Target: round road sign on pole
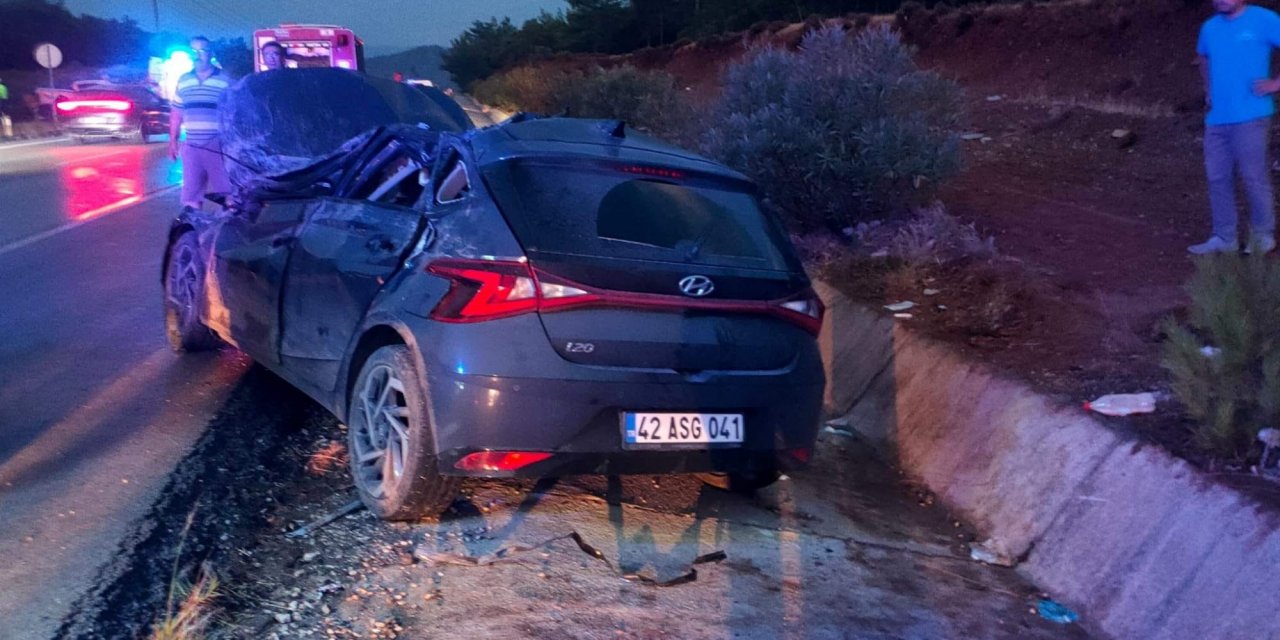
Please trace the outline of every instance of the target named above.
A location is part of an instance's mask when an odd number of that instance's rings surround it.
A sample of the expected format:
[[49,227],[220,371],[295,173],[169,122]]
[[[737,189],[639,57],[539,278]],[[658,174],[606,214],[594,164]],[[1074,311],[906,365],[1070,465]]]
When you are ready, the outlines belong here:
[[43,67],[47,69],[52,69],[58,67],[62,63],[63,59],[62,53],[58,47],[49,43],[42,43],[36,46],[33,53],[37,62]]
[[49,80],[49,89],[54,88],[53,73],[53,69],[59,66],[62,61],[62,53],[58,47],[49,43],[41,43],[36,46],[33,52],[36,60],[39,64],[48,70]]

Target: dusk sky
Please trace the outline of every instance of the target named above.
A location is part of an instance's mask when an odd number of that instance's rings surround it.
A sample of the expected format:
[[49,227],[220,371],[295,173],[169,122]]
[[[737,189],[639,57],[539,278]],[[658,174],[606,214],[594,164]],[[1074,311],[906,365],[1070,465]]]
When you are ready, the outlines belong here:
[[[275,26],[284,22],[334,24],[349,27],[372,49],[403,48],[429,44],[447,45],[474,21],[495,16],[509,16],[517,25],[544,9],[554,12],[564,8],[564,0],[422,0],[412,3],[395,0],[159,0],[159,29],[190,34],[201,33],[213,38],[230,37],[249,37],[254,29]],[[65,0],[65,6],[74,13],[86,13],[105,18],[132,17],[144,30],[155,31],[151,0]]]

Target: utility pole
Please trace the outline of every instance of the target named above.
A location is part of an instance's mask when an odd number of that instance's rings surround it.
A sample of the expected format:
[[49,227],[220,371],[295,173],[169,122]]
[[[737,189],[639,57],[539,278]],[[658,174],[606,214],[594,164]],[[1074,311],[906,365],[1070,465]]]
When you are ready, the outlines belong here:
[[159,25],[158,0],[152,0],[153,9],[153,13],[154,27],[156,33],[159,33],[160,30]]

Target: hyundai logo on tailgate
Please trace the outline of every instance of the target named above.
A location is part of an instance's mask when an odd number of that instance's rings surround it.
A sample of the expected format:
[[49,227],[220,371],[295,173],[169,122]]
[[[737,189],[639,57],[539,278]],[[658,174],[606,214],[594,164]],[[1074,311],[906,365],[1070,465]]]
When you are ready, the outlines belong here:
[[708,277],[700,275],[692,275],[684,277],[680,280],[678,285],[681,292],[687,296],[696,297],[703,297],[709,295],[714,289],[714,284]]

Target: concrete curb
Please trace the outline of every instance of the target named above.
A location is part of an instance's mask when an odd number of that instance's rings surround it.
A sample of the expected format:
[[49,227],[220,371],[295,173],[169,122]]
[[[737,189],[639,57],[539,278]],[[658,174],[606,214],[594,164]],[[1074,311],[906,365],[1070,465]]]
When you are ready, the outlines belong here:
[[1093,632],[1120,638],[1171,639],[1280,638],[1277,572],[1280,568],[1280,515],[1155,447],[1118,434],[1078,408],[1059,406],[1025,386],[963,360],[949,348],[915,334],[820,282],[814,285],[829,309],[821,345],[828,372],[827,412],[879,445],[912,478],[928,486],[946,506],[967,519],[1011,556],[1023,559],[1018,570],[1082,614],[1082,623]]

